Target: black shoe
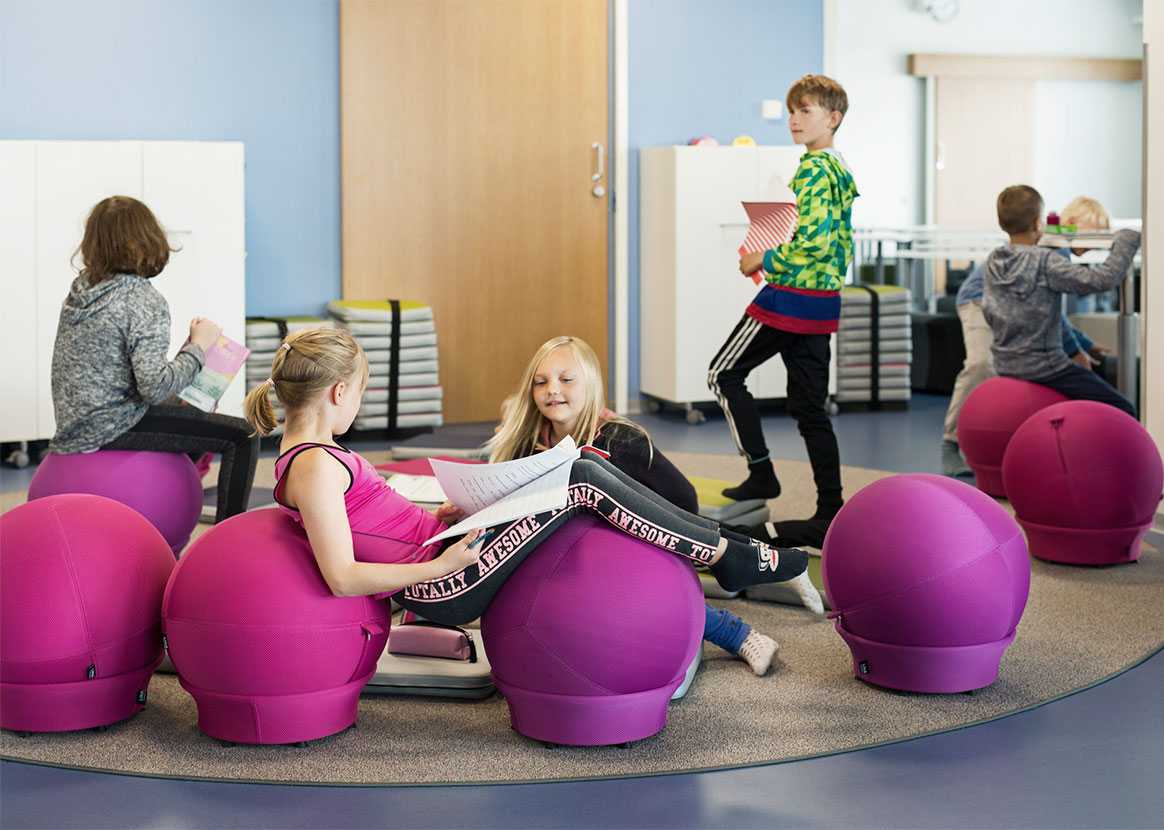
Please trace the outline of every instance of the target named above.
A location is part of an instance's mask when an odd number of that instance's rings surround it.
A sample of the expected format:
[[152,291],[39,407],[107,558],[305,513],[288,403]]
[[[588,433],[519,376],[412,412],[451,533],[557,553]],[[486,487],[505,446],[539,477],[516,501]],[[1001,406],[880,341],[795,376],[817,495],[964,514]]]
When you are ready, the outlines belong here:
[[736,487],[725,488],[722,493],[725,497],[737,501],[743,501],[757,499],[771,499],[779,497],[781,493],[781,486],[770,460],[765,460],[749,466],[749,474],[746,480]]
[[749,545],[730,543],[724,556],[709,568],[719,585],[729,591],[739,591],[750,586],[755,585],[789,581],[799,576],[807,570],[809,556],[806,552],[793,548],[771,546],[753,543]]
[[[841,505],[824,507],[819,506],[813,517],[802,520],[791,520],[769,523],[763,528],[765,536],[769,536],[770,544],[778,544],[782,546],[804,546],[819,549],[823,547],[825,537],[833,519],[839,510]],[[764,541],[763,537],[755,536],[758,538]]]

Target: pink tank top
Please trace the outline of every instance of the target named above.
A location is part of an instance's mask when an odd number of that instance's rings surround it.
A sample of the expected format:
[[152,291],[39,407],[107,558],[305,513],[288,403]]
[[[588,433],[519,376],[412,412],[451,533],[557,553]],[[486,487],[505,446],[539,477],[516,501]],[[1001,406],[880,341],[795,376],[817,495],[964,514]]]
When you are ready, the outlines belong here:
[[342,464],[349,473],[350,483],[344,494],[345,505],[352,534],[355,557],[358,561],[391,564],[413,563],[430,559],[439,552],[439,544],[425,547],[422,542],[445,529],[445,525],[428,512],[410,502],[391,488],[368,461],[358,454],[346,448],[323,444],[305,443],[296,445],[282,454],[275,462],[276,483],[274,497],[280,508],[302,526],[302,520],[299,511],[285,504],[282,497],[288,470],[296,458],[304,451],[320,448]]

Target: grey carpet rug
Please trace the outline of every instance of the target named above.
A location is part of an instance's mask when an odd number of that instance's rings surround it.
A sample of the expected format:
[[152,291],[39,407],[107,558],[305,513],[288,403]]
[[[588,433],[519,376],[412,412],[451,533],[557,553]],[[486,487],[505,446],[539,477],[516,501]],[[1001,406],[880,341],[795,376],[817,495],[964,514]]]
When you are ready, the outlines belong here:
[[[151,685],[149,706],[136,717],[105,731],[28,736],[0,732],[0,754],[7,758],[130,773],[213,779],[340,784],[507,782],[651,774],[773,762],[854,749],[958,727],[1024,709],[1089,685],[1140,661],[1164,644],[1164,555],[1147,549],[1139,564],[1103,569],[1084,569],[1034,562],[1030,600],[1014,643],[1004,657],[998,681],[973,695],[916,695],[884,691],[853,679],[848,652],[831,624],[796,608],[741,600],[717,601],[778,640],[781,648],[772,671],[762,679],[713,646],[704,646],[704,663],[687,698],[670,706],[669,724],[661,734],[626,748],[548,749],[511,731],[505,702],[496,696],[476,703],[406,698],[363,698],[357,728],[301,747],[226,747],[197,731],[195,705],[172,676],[157,675]],[[812,506],[811,474],[806,463],[779,462],[786,493],[772,505],[778,518],[807,514]],[[738,458],[673,453],[672,458],[688,474],[735,479],[744,473]],[[889,473],[845,468],[845,486],[849,493]]]

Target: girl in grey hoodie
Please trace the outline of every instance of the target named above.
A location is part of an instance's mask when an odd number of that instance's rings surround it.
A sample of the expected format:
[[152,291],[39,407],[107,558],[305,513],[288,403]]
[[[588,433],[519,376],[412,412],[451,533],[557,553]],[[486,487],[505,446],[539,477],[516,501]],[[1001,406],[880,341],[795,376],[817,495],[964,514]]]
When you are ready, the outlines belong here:
[[166,300],[149,281],[164,269],[170,254],[168,239],[148,207],[134,198],[113,195],[97,204],[89,215],[79,250],[84,266],[62,305],[52,361],[52,390],[57,428],[48,451],[63,454],[109,449],[185,452],[196,456],[206,452],[221,454],[217,519],[245,511],[258,455],[258,440],[244,420],[206,412],[170,399],[193,380],[204,364],[206,351],[221,335],[218,325],[198,317],[191,322],[189,339],[171,362],[166,354],[170,338],[170,316]]

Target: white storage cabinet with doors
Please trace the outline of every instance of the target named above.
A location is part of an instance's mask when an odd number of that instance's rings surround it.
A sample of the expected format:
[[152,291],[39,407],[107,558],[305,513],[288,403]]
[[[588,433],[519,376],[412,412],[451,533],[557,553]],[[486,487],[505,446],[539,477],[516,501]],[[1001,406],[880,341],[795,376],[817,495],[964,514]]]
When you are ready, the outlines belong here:
[[[108,195],[125,195],[140,199],[152,209],[176,248],[165,270],[152,281],[169,302],[171,317],[171,357],[187,338],[190,318],[201,315],[217,322],[227,336],[242,342],[245,336],[245,239],[244,146],[237,142],[37,141],[0,141],[0,264],[0,325],[7,355],[0,363],[0,384],[4,398],[0,439],[7,442],[50,439],[56,430],[51,393],[51,363],[60,306],[76,273],[69,260],[81,241],[85,219],[93,206]],[[221,413],[242,415],[243,377],[237,377],[220,404]]]
[[[741,201],[793,200],[789,187],[804,148],[793,146],[714,147],[672,146],[645,148],[640,151],[640,388],[650,405],[677,404],[685,407],[692,424],[704,419],[695,405],[715,403],[707,384],[708,365],[760,288],[738,272],[738,249],[749,227]],[[750,374],[747,386],[757,400],[786,398],[787,376],[782,360],[776,356]],[[834,335],[829,384],[830,396],[836,392],[836,343]]]

